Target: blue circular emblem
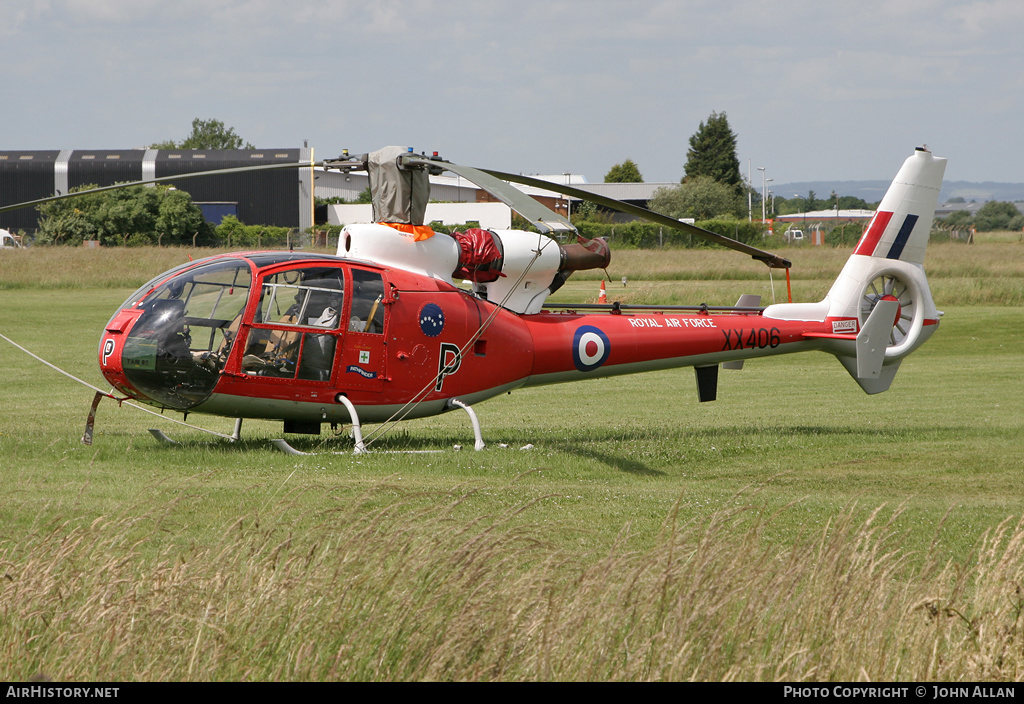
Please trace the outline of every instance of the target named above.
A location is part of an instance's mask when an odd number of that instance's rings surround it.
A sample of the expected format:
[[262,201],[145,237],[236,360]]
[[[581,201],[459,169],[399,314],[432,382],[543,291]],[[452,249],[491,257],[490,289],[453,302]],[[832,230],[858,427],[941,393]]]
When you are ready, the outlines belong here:
[[574,337],[572,351],[574,365],[580,372],[590,372],[602,366],[608,359],[610,352],[610,342],[606,334],[595,326],[582,326],[576,330]]
[[420,327],[424,335],[432,338],[438,336],[443,330],[445,321],[443,311],[439,305],[432,303],[427,303],[420,309],[418,318]]

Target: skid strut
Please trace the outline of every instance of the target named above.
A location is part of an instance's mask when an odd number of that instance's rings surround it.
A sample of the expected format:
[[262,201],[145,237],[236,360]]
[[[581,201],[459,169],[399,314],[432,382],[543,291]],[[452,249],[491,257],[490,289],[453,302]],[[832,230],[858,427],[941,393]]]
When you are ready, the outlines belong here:
[[[369,452],[366,448],[361,431],[361,423],[356,410],[354,406],[348,398],[343,395],[339,394],[336,400],[344,405],[349,412],[352,423],[352,430],[355,442],[355,447],[352,454],[364,454]],[[271,441],[278,449],[287,454],[296,455],[309,455],[314,453],[308,453],[297,450],[283,439],[275,439]]]
[[463,409],[469,414],[473,429],[475,440],[475,450],[479,451],[485,449],[486,445],[483,441],[479,422],[474,410],[468,405],[456,398],[453,398],[448,401],[448,406],[458,407]]

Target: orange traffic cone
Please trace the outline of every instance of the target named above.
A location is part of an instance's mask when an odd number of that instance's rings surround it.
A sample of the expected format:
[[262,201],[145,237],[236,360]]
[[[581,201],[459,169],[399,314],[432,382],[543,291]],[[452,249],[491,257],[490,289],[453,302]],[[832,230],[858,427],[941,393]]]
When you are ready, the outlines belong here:
[[605,283],[603,279],[601,282],[598,303],[604,304],[607,303],[606,290]]

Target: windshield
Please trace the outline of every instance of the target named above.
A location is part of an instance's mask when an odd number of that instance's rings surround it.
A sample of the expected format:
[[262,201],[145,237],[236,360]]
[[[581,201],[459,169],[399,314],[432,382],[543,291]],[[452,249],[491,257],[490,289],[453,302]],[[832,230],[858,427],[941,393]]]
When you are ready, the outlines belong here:
[[122,351],[122,365],[126,377],[138,390],[162,405],[182,410],[188,409],[204,400],[212,393],[232,346],[249,296],[252,278],[248,262],[234,258],[217,260],[181,271],[155,288],[149,283],[134,294],[123,307],[137,306],[143,313],[131,329]]

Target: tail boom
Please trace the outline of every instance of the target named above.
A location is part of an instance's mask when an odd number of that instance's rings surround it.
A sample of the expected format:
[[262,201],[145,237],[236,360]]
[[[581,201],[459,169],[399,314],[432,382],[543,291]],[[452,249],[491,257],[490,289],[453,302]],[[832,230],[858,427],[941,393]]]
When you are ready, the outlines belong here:
[[523,384],[529,386],[681,367],[695,367],[700,400],[713,400],[719,363],[737,367],[745,359],[817,350],[834,354],[865,392],[872,394],[888,390],[903,359],[927,340],[936,328],[941,314],[935,308],[922,264],[946,161],[921,148],[905,162],[879,206],[878,212],[825,298],[821,302],[771,305],[761,311],[737,308],[730,313],[627,312],[617,309],[601,314],[582,315],[571,309],[522,316],[533,338],[534,354],[533,368]]

